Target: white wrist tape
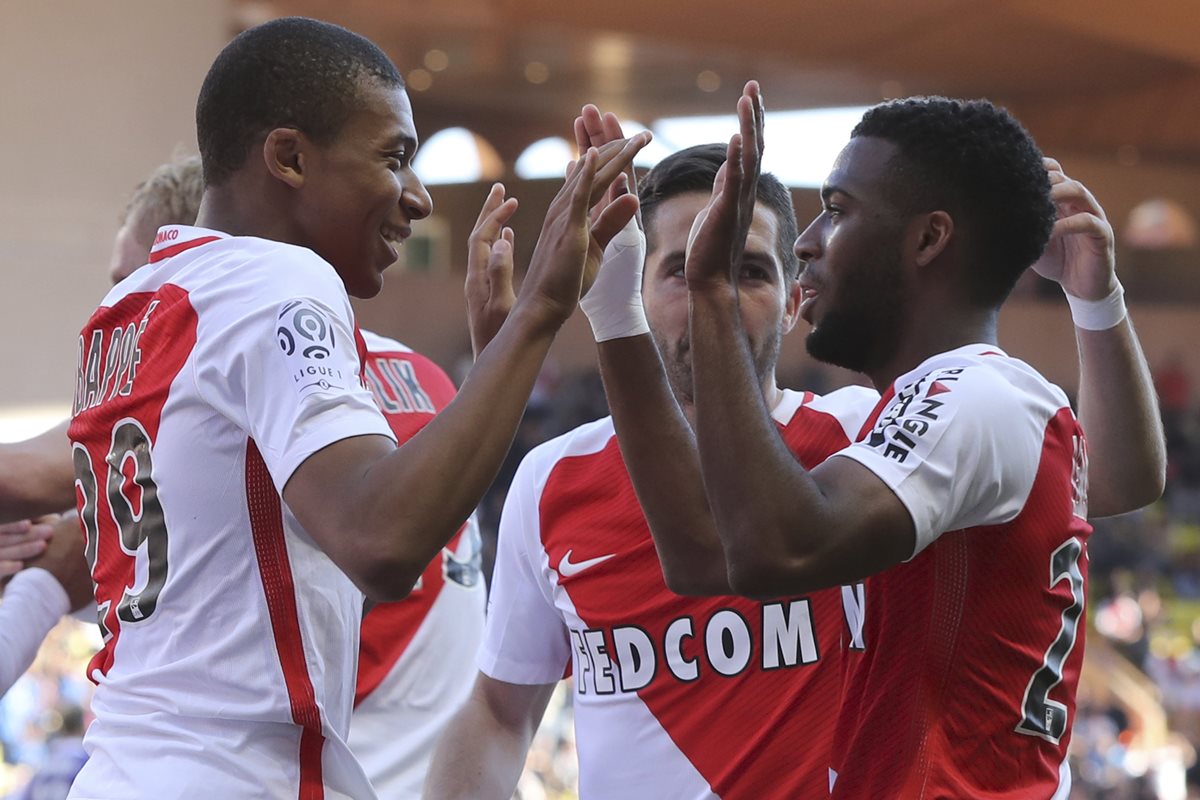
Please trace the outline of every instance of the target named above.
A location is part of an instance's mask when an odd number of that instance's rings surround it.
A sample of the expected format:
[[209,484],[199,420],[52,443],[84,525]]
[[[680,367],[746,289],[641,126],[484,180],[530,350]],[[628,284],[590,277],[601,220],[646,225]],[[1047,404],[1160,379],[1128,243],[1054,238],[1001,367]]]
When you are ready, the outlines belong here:
[[645,236],[638,226],[636,220],[632,220],[610,241],[604,252],[601,266],[593,285],[579,304],[590,322],[596,342],[636,336],[649,332],[642,301],[641,286],[646,250]]
[[1081,299],[1064,292],[1070,308],[1073,321],[1076,327],[1087,330],[1098,331],[1111,329],[1124,320],[1127,314],[1123,286],[1118,282],[1114,290],[1105,298],[1093,301]]

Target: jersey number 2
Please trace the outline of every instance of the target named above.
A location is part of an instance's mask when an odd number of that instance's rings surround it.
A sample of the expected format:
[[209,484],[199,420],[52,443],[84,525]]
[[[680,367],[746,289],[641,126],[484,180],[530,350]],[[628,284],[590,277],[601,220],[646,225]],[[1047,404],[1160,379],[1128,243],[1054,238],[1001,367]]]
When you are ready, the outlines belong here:
[[[122,623],[135,623],[148,618],[153,614],[168,573],[167,533],[163,511],[157,495],[157,487],[152,475],[152,453],[150,439],[142,425],[133,418],[119,421],[113,431],[112,444],[104,465],[104,490],[122,549],[127,556],[137,559],[140,548],[146,544],[146,581],[140,592],[132,593],[139,571],[135,568],[118,604],[117,617]],[[77,444],[74,449],[74,464],[77,484],[84,499],[80,515],[86,531],[86,553],[95,581],[100,542],[97,497],[100,486],[89,452]],[[132,483],[140,490],[141,504],[136,513],[133,499],[126,493],[125,464],[132,461]],[[104,622],[112,599],[100,604],[100,626],[105,639],[111,634]]]
[[1084,548],[1078,539],[1072,537],[1058,547],[1050,558],[1050,587],[1067,580],[1073,601],[1062,613],[1059,633],[1046,652],[1042,665],[1032,676],[1026,689],[1022,707],[1023,717],[1015,729],[1019,733],[1041,737],[1057,746],[1068,728],[1068,708],[1063,704],[1050,699],[1049,694],[1061,681],[1065,663],[1075,645],[1085,601],[1084,579],[1079,562]]

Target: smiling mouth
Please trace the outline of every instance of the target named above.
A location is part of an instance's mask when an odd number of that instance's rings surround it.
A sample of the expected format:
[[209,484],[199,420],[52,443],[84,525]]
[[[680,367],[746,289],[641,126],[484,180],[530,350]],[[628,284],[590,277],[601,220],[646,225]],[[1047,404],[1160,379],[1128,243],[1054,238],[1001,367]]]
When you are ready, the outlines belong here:
[[381,229],[381,237],[390,244],[402,245],[407,238],[411,235],[411,228],[407,226],[384,225]]

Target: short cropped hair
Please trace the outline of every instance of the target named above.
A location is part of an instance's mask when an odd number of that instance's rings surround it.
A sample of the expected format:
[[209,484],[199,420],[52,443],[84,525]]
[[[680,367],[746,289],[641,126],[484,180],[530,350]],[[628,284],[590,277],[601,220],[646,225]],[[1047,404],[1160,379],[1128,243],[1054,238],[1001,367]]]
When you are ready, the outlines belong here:
[[1028,132],[1006,110],[985,100],[965,101],[940,97],[916,97],[888,102],[869,109],[852,133],[852,137],[874,137],[890,142],[897,148],[889,166],[885,189],[891,200],[903,213],[921,213],[940,209],[950,213],[959,230],[965,230],[973,266],[968,281],[974,300],[985,305],[999,305],[1006,298],[1023,271],[1040,257],[1049,239],[1056,215],[1042,154]]
[[220,185],[242,166],[251,146],[276,127],[294,127],[319,144],[330,144],[359,105],[363,79],[374,79],[385,86],[404,88],[403,78],[386,54],[368,39],[339,26],[302,17],[289,17],[271,21],[242,32],[223,49],[210,69],[201,88],[196,110],[197,132],[206,186]]
[[[680,195],[695,192],[711,193],[717,173],[726,158],[726,144],[706,144],[691,147],[672,154],[657,164],[640,182],[639,194],[643,222],[648,232],[657,204]],[[798,278],[800,262],[793,248],[799,234],[791,193],[775,176],[769,173],[762,173],[757,184],[756,200],[772,210],[778,219],[777,251],[781,261],[785,280],[790,283]]]
[[200,156],[190,156],[161,165],[144,181],[136,187],[119,220],[122,225],[132,222],[152,232],[165,225],[177,224],[193,225],[197,217],[203,192],[201,161]]

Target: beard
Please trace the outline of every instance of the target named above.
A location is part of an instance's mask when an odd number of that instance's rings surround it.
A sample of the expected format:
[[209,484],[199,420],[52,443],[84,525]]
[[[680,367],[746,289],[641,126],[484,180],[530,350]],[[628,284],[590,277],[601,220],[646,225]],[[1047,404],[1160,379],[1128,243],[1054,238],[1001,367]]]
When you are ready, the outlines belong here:
[[826,299],[830,307],[807,335],[805,342],[807,352],[817,360],[859,372],[867,372],[891,359],[897,350],[903,325],[906,293],[899,262],[899,255],[895,255],[885,262],[877,261],[862,264],[841,276],[836,288]]
[[[653,334],[665,368],[669,383],[678,402],[682,405],[694,405],[694,382],[689,337],[685,335],[674,342],[669,342],[657,333]],[[758,344],[751,339],[749,343],[756,376],[760,387],[773,378],[781,346],[782,331],[777,324],[771,334]]]

